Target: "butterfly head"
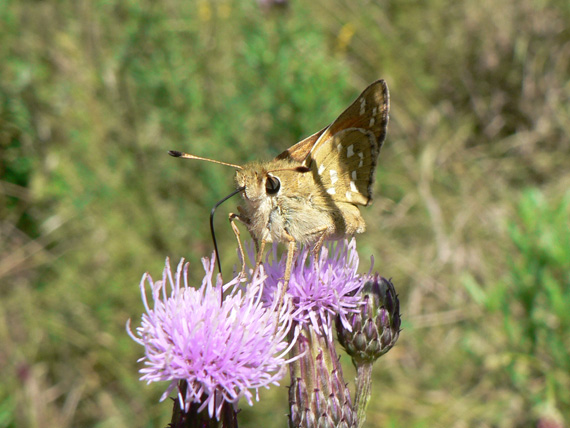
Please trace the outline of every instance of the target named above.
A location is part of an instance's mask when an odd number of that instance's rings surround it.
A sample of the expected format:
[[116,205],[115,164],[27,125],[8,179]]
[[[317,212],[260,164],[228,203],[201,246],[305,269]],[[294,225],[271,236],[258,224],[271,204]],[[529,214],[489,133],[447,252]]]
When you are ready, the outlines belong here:
[[236,183],[236,187],[244,187],[245,189],[242,194],[245,200],[249,201],[254,204],[257,204],[261,199],[265,197],[265,187],[268,176],[266,168],[264,168],[262,164],[255,163],[245,165],[243,169],[237,170],[235,179]]
[[304,173],[310,170],[297,164],[293,164],[289,161],[273,161],[271,162],[261,163],[255,162],[244,166],[243,168],[236,171],[236,183],[237,187],[246,187],[243,193],[244,199],[254,205],[257,205],[266,200],[280,196],[286,184],[291,182],[289,175]]

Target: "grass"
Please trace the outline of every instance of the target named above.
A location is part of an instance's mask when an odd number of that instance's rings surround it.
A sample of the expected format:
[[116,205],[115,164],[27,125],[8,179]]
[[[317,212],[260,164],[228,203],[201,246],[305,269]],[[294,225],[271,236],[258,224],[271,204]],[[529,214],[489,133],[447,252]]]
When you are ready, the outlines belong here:
[[[428,2],[292,1],[286,11],[260,9],[255,2],[222,1],[44,2],[8,0],[0,4],[0,231],[0,361],[4,378],[0,390],[0,427],[165,426],[171,406],[158,403],[162,388],[138,383],[139,347],[124,333],[125,320],[139,317],[142,309],[137,286],[143,271],[158,275],[165,257],[190,259],[200,278],[199,258],[212,252],[207,223],[210,206],[231,191],[233,171],[220,166],[179,161],[165,155],[170,148],[235,163],[269,158],[330,122],[367,84],[378,78],[387,79],[392,95],[391,124],[377,174],[375,205],[362,210],[369,229],[358,241],[362,261],[374,254],[378,272],[393,279],[401,298],[405,328],[396,347],[377,364],[367,427],[528,427],[555,420],[561,428],[570,422],[568,316],[570,258],[568,237],[570,136],[570,9],[565,1]],[[241,426],[285,426],[285,387],[263,392],[261,402],[241,413]],[[236,204],[230,201],[218,213],[217,226],[225,270],[236,263],[234,239],[224,217]]]

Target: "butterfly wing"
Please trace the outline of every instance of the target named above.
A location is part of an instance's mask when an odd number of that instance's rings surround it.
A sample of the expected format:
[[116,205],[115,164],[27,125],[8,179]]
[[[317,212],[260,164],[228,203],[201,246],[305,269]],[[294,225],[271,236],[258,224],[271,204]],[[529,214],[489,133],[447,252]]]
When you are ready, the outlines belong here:
[[304,161],[319,138],[327,129],[329,127],[325,127],[320,131],[308,137],[289,148],[276,157],[276,160],[280,160],[285,159],[290,160],[301,163]]
[[386,135],[388,121],[389,103],[389,93],[386,83],[382,80],[378,80],[365,89],[361,95],[327,128],[320,132],[305,161],[305,165],[312,169],[314,177],[331,197],[338,202],[347,202],[360,205],[370,205],[372,198],[372,189],[377,161],[381,147]]
[[315,152],[308,155],[311,162],[310,166],[313,176],[320,186],[337,202],[347,202],[359,205],[368,205],[372,199],[372,188],[376,164],[380,147],[373,132],[360,128],[349,128],[338,132],[321,144]]
[[367,87],[363,92],[331,125],[308,137],[289,148],[276,157],[277,160],[287,159],[298,162],[304,162],[311,151],[317,150],[319,144],[324,144],[326,140],[336,133],[343,129],[350,128],[360,128],[372,130],[380,146],[385,138],[388,120],[389,100],[389,95],[387,86],[384,80],[378,80]]
[[320,144],[336,133],[344,129],[351,128],[360,128],[371,131],[375,136],[380,147],[385,138],[388,123],[389,103],[389,95],[388,88],[384,80],[378,80],[367,87],[360,95],[320,136],[313,147],[313,151],[318,150]]

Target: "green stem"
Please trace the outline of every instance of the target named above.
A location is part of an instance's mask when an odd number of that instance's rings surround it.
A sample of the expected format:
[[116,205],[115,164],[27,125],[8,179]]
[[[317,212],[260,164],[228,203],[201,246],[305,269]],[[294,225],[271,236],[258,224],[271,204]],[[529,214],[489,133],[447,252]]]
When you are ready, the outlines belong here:
[[356,390],[354,407],[357,414],[358,428],[362,427],[366,418],[366,410],[371,396],[372,368],[373,364],[368,362],[357,365]]

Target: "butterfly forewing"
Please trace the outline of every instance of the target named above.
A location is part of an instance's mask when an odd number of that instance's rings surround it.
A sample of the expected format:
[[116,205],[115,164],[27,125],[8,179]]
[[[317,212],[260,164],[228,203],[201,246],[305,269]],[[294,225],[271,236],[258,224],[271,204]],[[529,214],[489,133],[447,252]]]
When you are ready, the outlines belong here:
[[370,85],[329,127],[325,129],[314,143],[309,156],[304,163],[312,169],[315,177],[326,192],[337,202],[347,202],[359,205],[368,205],[372,199],[372,188],[378,156],[386,134],[388,120],[389,98],[387,86],[382,79]]
[[368,205],[372,199],[372,186],[374,178],[374,172],[378,156],[379,146],[373,133],[360,128],[350,128],[338,132],[317,147],[315,151],[310,154],[311,166],[314,175],[324,190],[337,202],[347,202],[359,205]]
[[319,145],[338,132],[345,129],[352,128],[360,128],[370,131],[374,134],[380,148],[385,138],[388,124],[389,100],[389,94],[387,86],[384,80],[378,80],[366,88],[362,93],[321,135],[315,143],[312,151],[317,150]]
[[298,162],[303,162],[307,157],[310,152],[316,150],[318,146],[336,133],[344,129],[351,128],[360,128],[369,130],[375,135],[380,147],[385,138],[388,123],[389,101],[389,94],[387,86],[384,80],[378,80],[367,87],[357,99],[329,126],[297,143],[279,155],[276,159],[289,159]]

